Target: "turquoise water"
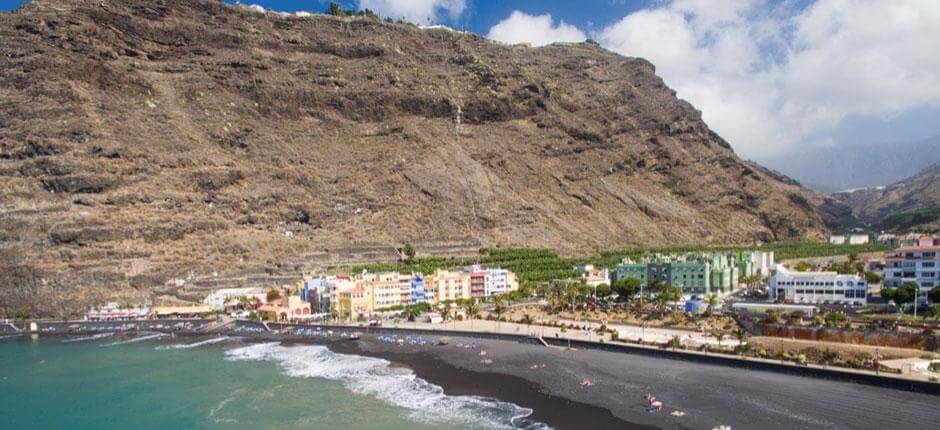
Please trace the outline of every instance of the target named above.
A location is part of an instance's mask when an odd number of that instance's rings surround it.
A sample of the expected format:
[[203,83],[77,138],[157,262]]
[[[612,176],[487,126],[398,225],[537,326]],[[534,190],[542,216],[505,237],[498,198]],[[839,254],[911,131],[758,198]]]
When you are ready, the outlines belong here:
[[[103,428],[170,429],[262,428],[267,429],[419,429],[488,428],[506,425],[515,406],[486,399],[446,396],[405,369],[390,368],[380,359],[334,354],[321,346],[284,347],[277,344],[244,344],[232,339],[185,348],[176,348],[157,338],[122,344],[123,338],[106,337],[65,343],[58,339],[36,341],[7,339],[0,342],[0,428],[33,429],[99,429]],[[176,340],[193,345],[197,340]]]

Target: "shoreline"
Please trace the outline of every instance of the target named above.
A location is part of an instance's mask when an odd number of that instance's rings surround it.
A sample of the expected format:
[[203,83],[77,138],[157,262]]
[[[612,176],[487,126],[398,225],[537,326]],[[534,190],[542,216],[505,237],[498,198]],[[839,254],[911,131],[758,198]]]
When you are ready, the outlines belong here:
[[[377,333],[364,334],[357,342],[333,336],[333,338],[267,333],[226,333],[243,343],[280,342],[286,346],[309,344],[323,345],[335,352],[382,358],[396,366],[403,365],[413,371],[416,376],[443,388],[447,395],[467,394],[494,398],[534,410],[529,418],[558,428],[713,428],[720,424],[761,428],[880,428],[894,426],[926,430],[940,420],[935,396],[874,386],[862,390],[855,383],[789,375],[765,370],[737,368],[730,366],[589,349],[567,350],[518,341],[449,336],[451,342],[447,347],[431,344],[441,335],[424,335],[427,345],[399,344],[380,340]],[[665,403],[664,411],[646,414],[643,395],[651,392]],[[191,344],[193,338],[222,335],[191,333],[160,341]],[[459,348],[461,342],[477,342],[478,349]],[[482,364],[480,352],[485,350],[492,363]],[[688,414],[682,417],[670,416],[674,410]],[[578,384],[589,379],[593,385],[587,388]],[[224,342],[211,347],[224,347]]]
[[[655,345],[616,341],[598,342],[564,336],[559,338],[545,336],[540,340],[553,347],[600,350],[626,355],[637,355],[712,364],[743,369],[750,369],[775,372],[787,375],[810,377],[881,387],[889,387],[900,390],[940,395],[940,383],[886,372],[877,373],[870,370],[812,364],[800,364],[773,359],[712,352],[705,352],[687,349],[673,349]],[[481,331],[399,327],[368,327],[349,325],[269,322],[267,326],[276,331],[253,332],[239,332],[231,328],[208,332],[174,331],[163,329],[148,329],[184,336],[214,334],[218,333],[254,337],[275,337],[279,340],[289,339],[293,336],[274,332],[281,329],[304,328],[321,328],[325,330],[387,334],[464,337],[478,339],[499,339],[517,342],[540,343],[539,338],[519,333]],[[94,325],[105,325],[145,323],[140,325],[176,323],[182,321],[207,322],[212,320],[198,319],[194,320],[146,320],[119,322],[95,322]],[[69,332],[63,331],[46,332],[22,332],[16,333],[4,332],[0,334],[53,336],[100,333],[106,331],[121,332],[116,330]],[[63,327],[75,323],[88,324],[87,321],[49,321],[40,323],[42,327]],[[234,320],[234,328],[251,327],[265,329],[258,321]],[[136,331],[146,330],[140,326]]]
[[412,370],[416,376],[428,382],[442,387],[447,395],[459,396],[464,395],[494,398],[503,401],[510,402],[533,411],[526,419],[532,421],[544,423],[556,429],[595,428],[617,428],[635,430],[646,430],[659,428],[654,426],[646,426],[626,421],[616,417],[609,409],[545,393],[538,383],[513,375],[464,369],[451,364],[430,352],[404,353],[370,351],[359,346],[357,342],[337,342],[325,346],[338,353],[359,355],[384,359],[395,365],[402,365]]

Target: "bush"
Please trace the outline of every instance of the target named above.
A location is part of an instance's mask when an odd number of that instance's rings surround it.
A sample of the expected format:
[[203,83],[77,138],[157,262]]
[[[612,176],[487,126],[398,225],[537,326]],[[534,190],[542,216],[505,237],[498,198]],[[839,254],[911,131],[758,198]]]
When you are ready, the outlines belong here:
[[14,319],[19,320],[24,320],[30,318],[31,312],[30,308],[25,306],[21,306],[23,307],[16,308],[13,315]]

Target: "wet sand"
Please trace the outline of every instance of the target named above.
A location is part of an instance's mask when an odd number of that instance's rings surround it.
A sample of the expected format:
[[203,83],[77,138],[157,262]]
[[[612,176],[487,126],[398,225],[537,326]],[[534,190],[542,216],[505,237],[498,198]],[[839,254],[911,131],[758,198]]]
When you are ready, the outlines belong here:
[[[535,410],[532,418],[559,428],[693,428],[710,429],[723,423],[735,428],[864,429],[889,428],[934,429],[940,420],[940,397],[886,388],[732,367],[593,350],[566,350],[516,342],[451,338],[449,346],[394,345],[367,336],[358,341],[332,342],[331,349],[341,352],[381,357],[411,367],[418,376],[443,387],[448,394],[472,394],[499,398]],[[666,404],[662,412],[646,413],[643,395],[649,391]],[[474,350],[456,347],[460,343],[477,342],[481,347]],[[481,363],[481,350],[487,351],[491,364]],[[674,410],[685,412],[685,416],[677,417],[669,415]],[[588,388],[580,387],[585,378],[594,384]]]
[[653,429],[657,427],[631,423],[616,417],[607,409],[561,397],[549,395],[541,390],[538,384],[520,377],[503,373],[469,370],[455,366],[440,358],[435,352],[427,351],[405,352],[385,351],[379,352],[373,348],[361,348],[359,343],[346,342],[329,345],[334,352],[373,356],[383,358],[395,364],[405,366],[413,370],[418,377],[444,388],[446,395],[472,395],[496,398],[529,408],[534,411],[528,420],[546,423],[555,428],[564,429],[584,428],[599,429]]

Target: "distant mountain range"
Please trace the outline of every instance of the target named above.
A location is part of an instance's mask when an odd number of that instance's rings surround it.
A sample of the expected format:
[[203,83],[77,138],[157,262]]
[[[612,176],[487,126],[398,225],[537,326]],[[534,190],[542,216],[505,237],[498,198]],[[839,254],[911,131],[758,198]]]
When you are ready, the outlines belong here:
[[940,135],[921,141],[880,144],[851,145],[803,150],[784,157],[779,157],[757,160],[760,164],[778,171],[798,181],[805,186],[827,193],[887,185],[900,181],[940,161]]
[[870,188],[833,194],[834,199],[852,208],[852,216],[861,224],[887,230],[906,230],[935,231],[940,229],[940,162],[929,167],[910,177],[886,187]]

